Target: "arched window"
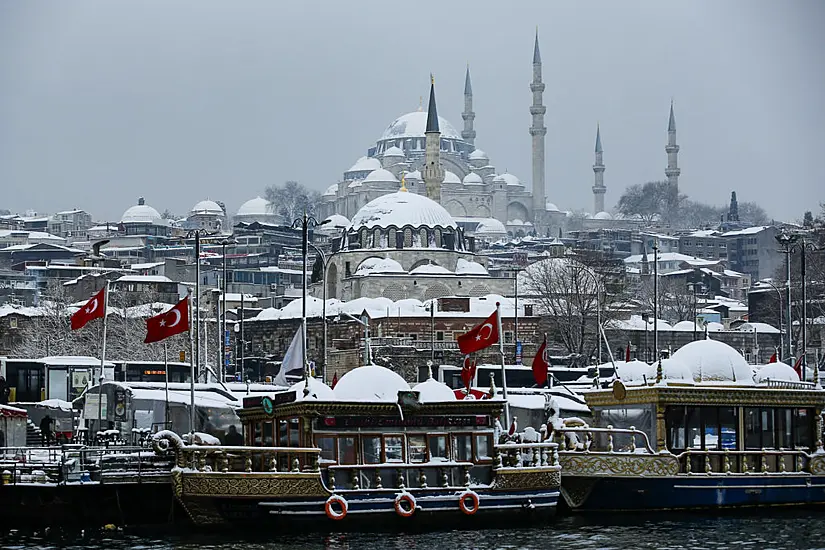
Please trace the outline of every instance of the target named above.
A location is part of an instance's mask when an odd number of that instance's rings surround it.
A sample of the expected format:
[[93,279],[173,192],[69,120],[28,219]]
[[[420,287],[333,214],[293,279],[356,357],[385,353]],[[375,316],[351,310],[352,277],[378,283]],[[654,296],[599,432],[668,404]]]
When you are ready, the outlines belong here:
[[403,243],[404,248],[408,248],[412,247],[412,229],[408,227],[404,229],[404,245]]
[[440,228],[436,228],[434,231],[435,235],[434,237],[435,241],[435,247],[439,248],[443,248],[442,236],[442,232]]
[[372,247],[375,248],[382,248],[381,237],[381,229],[376,227],[373,231],[373,240]]
[[428,231],[427,229],[422,227],[420,230],[420,246],[423,248],[429,247],[429,236]]

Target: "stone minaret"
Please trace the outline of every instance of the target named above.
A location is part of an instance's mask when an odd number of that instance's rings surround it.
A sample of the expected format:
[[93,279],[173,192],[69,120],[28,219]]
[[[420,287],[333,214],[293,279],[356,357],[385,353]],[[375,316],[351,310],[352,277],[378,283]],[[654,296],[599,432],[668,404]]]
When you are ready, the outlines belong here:
[[668,142],[665,149],[667,154],[667,167],[665,171],[668,182],[673,185],[678,189],[678,180],[680,173],[677,158],[680,147],[676,144],[676,128],[673,107],[673,102],[671,102],[668,127]]
[[603,153],[600,135],[600,128],[597,124],[597,133],[595,145],[595,161],[593,168],[595,181],[592,190],[594,197],[594,214],[600,212],[604,211],[604,196],[606,192],[603,175],[605,168],[603,161]]
[[425,183],[426,193],[427,197],[437,202],[441,201],[441,186],[445,174],[440,162],[440,131],[438,121],[434,88],[434,80],[431,74],[431,84],[425,132],[425,162],[422,171],[422,178]]
[[475,114],[473,110],[473,102],[472,89],[469,69],[469,65],[467,65],[465,80],[464,95],[464,111],[461,116],[464,122],[464,128],[461,134],[463,140],[473,146],[476,135],[474,128],[474,122]]
[[530,108],[530,113],[532,117],[532,123],[529,132],[532,137],[532,170],[534,223],[540,222],[541,213],[546,210],[545,187],[545,137],[547,130],[544,124],[544,116],[547,108],[542,104],[542,95],[545,89],[545,85],[542,81],[542,68],[538,38],[538,31],[536,31],[533,59],[533,80],[530,85],[533,98],[533,102]]

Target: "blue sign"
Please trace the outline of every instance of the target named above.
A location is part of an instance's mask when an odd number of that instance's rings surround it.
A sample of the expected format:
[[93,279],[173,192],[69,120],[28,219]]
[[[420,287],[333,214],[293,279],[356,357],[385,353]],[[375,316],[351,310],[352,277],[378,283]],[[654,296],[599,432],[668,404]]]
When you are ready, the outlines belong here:
[[230,345],[230,332],[229,330],[225,330],[225,345]]
[[522,345],[521,341],[516,341],[516,364],[521,366],[522,362]]

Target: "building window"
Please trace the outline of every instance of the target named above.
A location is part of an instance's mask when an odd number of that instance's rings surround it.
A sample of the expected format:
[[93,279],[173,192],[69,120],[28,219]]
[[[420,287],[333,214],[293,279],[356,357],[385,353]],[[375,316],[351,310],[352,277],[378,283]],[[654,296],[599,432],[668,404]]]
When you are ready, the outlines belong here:
[[435,339],[438,341],[444,341],[444,332],[442,331],[436,331],[436,334]]

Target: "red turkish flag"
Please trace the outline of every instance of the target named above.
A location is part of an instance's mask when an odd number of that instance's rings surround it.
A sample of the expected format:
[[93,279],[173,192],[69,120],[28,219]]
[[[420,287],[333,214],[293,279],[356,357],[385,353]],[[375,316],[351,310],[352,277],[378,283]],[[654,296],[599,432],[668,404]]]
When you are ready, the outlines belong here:
[[801,380],[805,379],[804,378],[804,374],[802,371],[802,365],[803,357],[801,354],[799,358],[798,358],[793,366],[794,371],[797,373]]
[[338,382],[338,379],[337,370],[334,374],[331,384],[330,388],[334,389]]
[[457,342],[461,353],[466,355],[483,349],[499,342],[498,328],[498,312],[496,311],[481,324],[475,327],[466,333],[457,338]]
[[778,359],[777,358],[777,352],[775,351],[773,355],[770,357],[769,362],[770,363],[776,363]]
[[469,356],[466,356],[464,360],[463,366],[461,372],[461,377],[462,381],[467,389],[469,389],[473,379],[474,379],[476,372],[476,363],[471,360]]
[[547,384],[549,363],[547,361],[545,356],[546,352],[546,336],[542,344],[539,348],[532,362],[532,370],[534,378],[538,386],[541,387]]
[[97,318],[103,318],[105,313],[105,297],[106,289],[105,287],[96,294],[82,307],[71,316],[71,329],[76,330],[80,329],[90,321]]
[[189,330],[189,300],[187,296],[179,302],[165,313],[146,319],[147,329],[147,335],[144,341],[146,343],[156,342],[175,335],[185,332]]

